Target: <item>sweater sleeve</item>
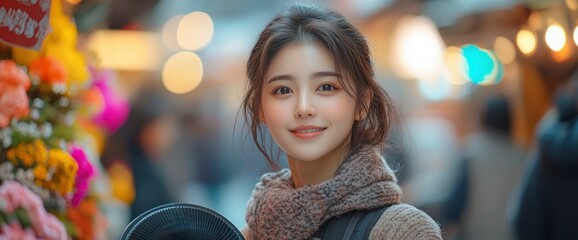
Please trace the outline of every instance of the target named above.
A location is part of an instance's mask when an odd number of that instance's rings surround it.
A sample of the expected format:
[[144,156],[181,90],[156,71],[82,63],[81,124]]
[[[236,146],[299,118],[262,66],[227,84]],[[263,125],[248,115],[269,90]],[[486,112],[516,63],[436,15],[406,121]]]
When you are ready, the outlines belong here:
[[427,239],[442,239],[440,227],[432,218],[422,211],[410,205],[404,204],[398,204],[390,207],[384,212],[376,223],[370,234],[369,239],[373,240],[390,239],[400,240]]

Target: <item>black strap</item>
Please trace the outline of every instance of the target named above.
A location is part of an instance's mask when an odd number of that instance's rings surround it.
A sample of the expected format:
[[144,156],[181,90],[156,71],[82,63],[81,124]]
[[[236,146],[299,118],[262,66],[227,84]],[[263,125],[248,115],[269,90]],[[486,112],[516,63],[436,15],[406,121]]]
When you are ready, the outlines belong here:
[[361,211],[350,211],[340,216],[334,217],[330,219],[322,225],[313,236],[321,239],[341,239],[345,236],[348,231],[350,235],[352,234],[358,221],[363,218],[365,212]]
[[390,207],[392,205],[386,205],[386,206],[370,211],[365,215],[365,221],[361,221],[358,225],[358,228],[357,235],[355,235],[353,239],[369,239],[369,236],[372,230],[376,223],[382,215],[384,211]]
[[346,213],[340,216],[334,217],[325,222],[312,237],[323,239],[341,239],[348,240],[353,239],[355,240],[368,239],[370,233],[378,219],[382,214],[390,205],[387,205],[382,207],[370,210],[354,210]]
[[343,235],[343,239],[350,239],[352,235],[353,237],[354,232],[357,228],[357,226],[360,220],[364,218],[365,215],[364,212],[358,211],[356,211],[351,218],[348,224],[345,232]]

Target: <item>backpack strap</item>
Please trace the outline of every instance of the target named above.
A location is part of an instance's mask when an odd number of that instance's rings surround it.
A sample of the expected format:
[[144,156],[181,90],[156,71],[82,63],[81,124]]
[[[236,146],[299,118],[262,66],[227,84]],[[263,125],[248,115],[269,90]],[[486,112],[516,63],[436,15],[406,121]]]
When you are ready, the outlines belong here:
[[382,214],[391,205],[387,205],[382,207],[370,210],[354,210],[346,213],[340,216],[333,217],[327,221],[317,230],[312,237],[315,237],[321,239],[342,239],[346,240],[355,239],[355,240],[368,239],[369,235],[375,224]]
[[317,231],[313,236],[314,237],[325,240],[326,239],[342,239],[347,233],[351,236],[358,222],[358,221],[362,219],[364,215],[364,211],[355,210],[346,213],[342,215],[334,217],[325,222]]
[[350,239],[352,235],[353,237],[354,232],[357,228],[359,221],[365,217],[365,212],[363,211],[356,211],[351,218],[343,235],[343,239]]
[[357,228],[356,234],[354,235],[352,239],[365,239],[363,240],[369,239],[370,234],[376,223],[382,215],[391,205],[388,205],[372,210],[367,213],[362,221],[358,223]]

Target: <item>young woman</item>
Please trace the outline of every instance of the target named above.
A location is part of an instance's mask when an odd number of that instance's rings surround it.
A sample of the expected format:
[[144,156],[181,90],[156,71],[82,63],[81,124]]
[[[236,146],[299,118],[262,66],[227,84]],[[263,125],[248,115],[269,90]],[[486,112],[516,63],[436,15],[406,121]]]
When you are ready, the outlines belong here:
[[365,38],[339,13],[316,6],[292,5],[277,15],[261,33],[250,55],[247,66],[248,87],[242,107],[253,138],[258,147],[272,165],[276,166],[272,158],[271,146],[265,146],[264,140],[267,129],[277,145],[285,154],[290,168],[264,175],[254,190],[247,209],[247,227],[242,231],[246,239],[310,239],[327,220],[355,210],[368,210],[390,205],[380,216],[371,230],[369,239],[441,239],[440,228],[427,214],[409,205],[400,203],[401,192],[394,174],[381,155],[389,130],[397,123],[397,113],[390,98],[374,79],[368,47]]

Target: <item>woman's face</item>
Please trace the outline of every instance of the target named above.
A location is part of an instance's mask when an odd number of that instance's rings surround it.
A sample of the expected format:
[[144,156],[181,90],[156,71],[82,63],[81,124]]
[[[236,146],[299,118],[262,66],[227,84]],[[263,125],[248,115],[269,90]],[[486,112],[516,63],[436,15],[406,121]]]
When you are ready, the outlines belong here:
[[344,147],[348,147],[350,140],[350,135],[355,118],[356,110],[356,101],[354,97],[350,96],[339,82],[334,60],[331,54],[323,48],[313,43],[294,43],[285,47],[275,56],[266,72],[262,92],[262,113],[261,120],[268,128],[274,140],[287,154],[288,160],[312,161],[325,159],[330,160],[335,159]]

